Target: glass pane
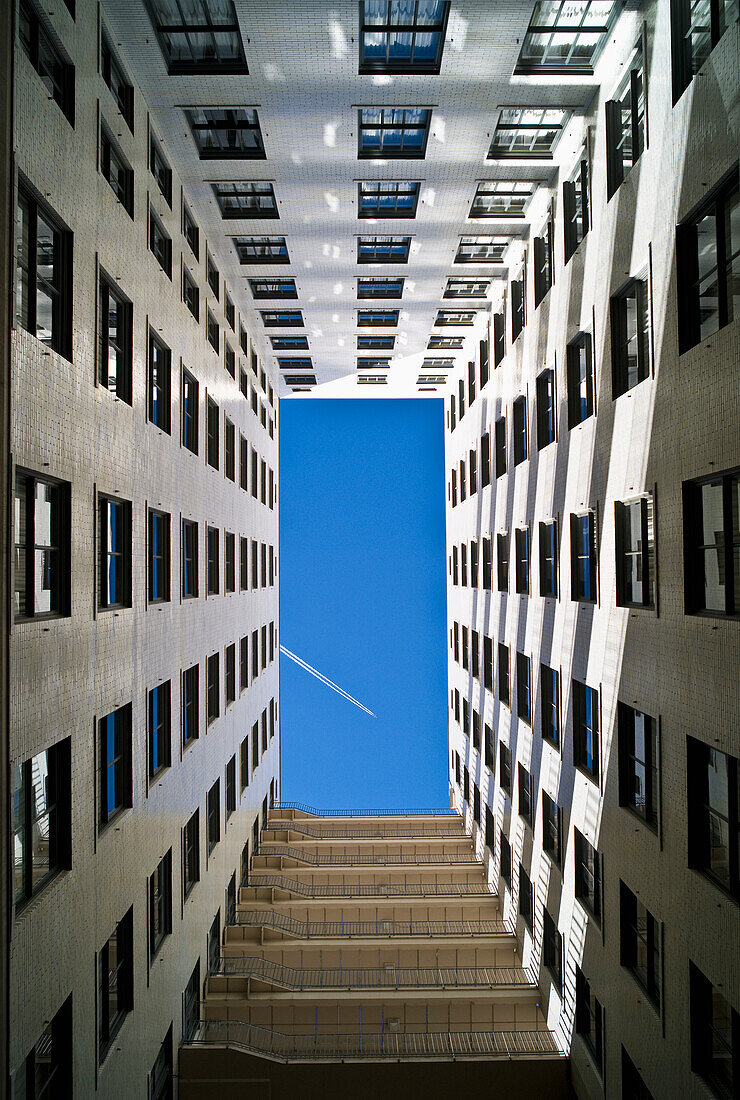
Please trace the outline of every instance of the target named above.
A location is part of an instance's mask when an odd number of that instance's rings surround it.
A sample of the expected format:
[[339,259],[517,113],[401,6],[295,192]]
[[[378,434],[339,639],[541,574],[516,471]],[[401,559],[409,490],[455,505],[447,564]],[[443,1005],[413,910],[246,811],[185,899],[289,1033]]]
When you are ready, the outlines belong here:
[[27,201],[21,195],[18,202],[16,221],[16,300],[15,307],[17,320],[24,328],[28,329],[30,325],[29,306],[29,270],[30,224],[30,213]]
[[52,865],[54,839],[52,835],[54,804],[53,778],[50,773],[48,752],[44,752],[31,759],[31,798],[32,888],[50,872]]
[[707,610],[724,611],[726,606],[725,586],[724,539],[723,495],[721,482],[701,485],[702,519],[701,542],[703,545],[704,605]]
[[726,245],[727,312],[727,324],[740,314],[740,190],[736,188],[726,201],[724,208],[724,233]]
[[13,790],[14,865],[15,898],[17,902],[23,899],[26,893],[24,879],[24,867],[28,842],[28,823],[26,819],[26,773],[27,769],[25,765],[16,765],[12,767]]

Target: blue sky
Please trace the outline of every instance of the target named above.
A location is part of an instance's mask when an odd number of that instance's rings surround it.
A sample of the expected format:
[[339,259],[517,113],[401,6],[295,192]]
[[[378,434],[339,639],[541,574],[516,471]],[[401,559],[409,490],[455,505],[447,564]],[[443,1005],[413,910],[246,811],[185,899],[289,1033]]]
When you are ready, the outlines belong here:
[[306,802],[320,808],[446,806],[447,772],[443,402],[439,400],[310,399],[280,402],[281,643],[372,710],[377,717],[369,717],[281,654],[282,799]]

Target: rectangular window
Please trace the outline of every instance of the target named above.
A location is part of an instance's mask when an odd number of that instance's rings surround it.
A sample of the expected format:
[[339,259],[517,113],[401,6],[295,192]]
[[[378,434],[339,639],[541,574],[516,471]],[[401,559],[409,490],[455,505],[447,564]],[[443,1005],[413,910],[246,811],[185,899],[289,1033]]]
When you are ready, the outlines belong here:
[[181,572],[181,594],[183,598],[196,598],[198,594],[198,525],[195,521],[182,520]]
[[532,785],[532,780],[531,773],[519,763],[518,770],[518,813],[532,826],[534,811]]
[[661,927],[642,901],[620,880],[620,964],[629,969],[645,991],[656,1010],[660,1012],[661,1000]]
[[596,920],[600,922],[601,914],[601,882],[600,855],[576,828],[574,834],[575,884],[575,895]]
[[207,793],[207,851],[209,855],[213,850],[220,839],[221,832],[220,811],[220,779],[216,781]]
[[98,379],[101,386],[113,393],[123,402],[132,405],[132,344],[133,310],[132,303],[102,274],[100,280],[100,326]]
[[537,441],[538,449],[542,449],[551,443],[556,441],[555,376],[553,369],[546,369],[536,379],[536,401]]
[[149,168],[166,203],[172,209],[172,171],[162,151],[161,145],[150,130],[149,151]]
[[543,849],[558,867],[562,867],[563,844],[562,829],[562,811],[556,802],[543,790],[542,795],[543,839]]
[[620,10],[620,5],[612,0],[585,0],[573,8],[561,2],[536,4],[520,53],[515,72],[519,74],[592,74],[597,60],[608,38],[609,33]]
[[535,309],[544,300],[553,283],[553,223],[549,217],[541,236],[534,238],[533,247],[534,281],[534,289]]
[[232,756],[227,764],[225,774],[225,818],[227,821],[236,809],[236,757]]
[[[224,313],[227,323],[233,332],[235,332],[236,317],[234,304],[224,284]],[[235,372],[231,372],[233,378]]]
[[461,461],[459,467],[459,485],[460,501],[462,502],[466,499],[467,495],[466,470],[466,466],[464,461]]
[[207,595],[214,595],[219,593],[220,585],[219,576],[220,572],[219,567],[219,532],[217,528],[207,527]]
[[220,711],[220,667],[219,654],[215,653],[207,658],[207,724],[210,725],[219,717]]
[[568,423],[569,429],[573,428],[595,414],[595,370],[593,361],[591,334],[581,333],[568,344],[566,349],[568,402]]
[[529,594],[530,584],[529,529],[515,529],[515,584],[516,592],[520,594]]
[[98,605],[100,609],[131,606],[131,558],[132,554],[131,503],[99,495],[98,500]]
[[229,419],[225,417],[224,422],[224,476],[233,482],[235,479],[235,429],[234,425]]
[[249,685],[249,636],[246,635],[240,639],[240,671],[239,675],[240,685],[240,693],[244,691]]
[[71,994],[45,1026],[38,1039],[14,1074],[12,1095],[17,1100],[27,1100],[30,1096],[38,1099],[73,1095],[73,1003]]
[[712,196],[677,227],[676,248],[679,336],[679,352],[683,353],[705,340],[714,333],[732,322],[738,309],[736,284],[740,250],[740,191],[738,187],[738,171],[736,165],[728,179],[713,192]]
[[730,1100],[737,1095],[739,1079],[738,1061],[740,1057],[740,1015],[694,964],[689,962],[690,990],[691,1069],[701,1077],[714,1095],[722,1100]]
[[[359,236],[357,240],[357,263],[406,263],[408,260],[411,238],[407,236],[398,237],[388,236]],[[394,297],[401,296],[395,293]],[[380,295],[384,297],[389,295]]]
[[494,368],[498,367],[503,360],[505,353],[505,320],[503,312],[494,315],[492,320],[493,334],[493,344]]
[[709,478],[683,482],[684,573],[685,609],[687,614],[703,614],[726,617],[737,616],[740,611],[740,471],[735,470],[713,475]]
[[535,159],[552,160],[553,151],[570,117],[569,109],[536,107],[510,106],[501,109],[488,153],[488,159]]
[[240,432],[239,443],[239,476],[240,488],[246,492],[249,492],[249,446],[248,441]]
[[523,721],[531,725],[532,717],[531,678],[531,659],[518,651],[516,657],[516,675],[517,709],[518,717]]
[[249,738],[247,734],[242,740],[240,746],[240,786],[242,795],[247,788],[249,783]]
[[488,486],[491,480],[491,465],[490,436],[488,431],[481,436],[480,443],[480,476],[481,488]]
[[657,831],[658,819],[658,750],[657,727],[655,719],[622,702],[618,702],[619,776],[620,805],[626,806],[643,819],[650,828]]
[[217,354],[220,352],[220,339],[219,326],[217,321],[210,309],[206,309],[206,335],[209,343]]
[[558,562],[557,529],[556,521],[539,523],[539,555],[540,577],[540,595],[548,597],[558,597]]
[[182,445],[195,454],[198,454],[198,425],[199,403],[199,384],[193,375],[183,368],[182,375]]
[[525,271],[523,268],[519,279],[512,280],[510,284],[511,302],[512,343],[518,336],[522,331],[526,322],[526,294]]
[[219,406],[209,397],[207,397],[206,406],[206,411],[207,415],[206,422],[207,431],[206,448],[206,462],[215,469],[219,468],[220,417]]
[[508,592],[509,584],[509,534],[497,534],[497,568],[498,590],[501,592]]
[[182,743],[184,748],[190,744],[199,737],[199,667],[197,664],[182,672]]
[[100,832],[125,809],[132,806],[132,709],[130,703],[99,719],[99,805],[98,821]]
[[15,478],[14,511],[14,595],[16,620],[69,615],[70,611],[70,484],[41,477],[34,473],[18,469]]
[[540,667],[541,683],[542,737],[559,749],[560,743],[560,707],[559,672],[542,663]]
[[172,1100],[174,1094],[173,1081],[173,1048],[172,1025],[170,1025],[149,1076],[149,1085],[148,1100]]
[[224,589],[225,593],[233,593],[236,589],[236,542],[234,533],[226,532],[224,536]]
[[536,185],[532,182],[525,180],[498,180],[479,182],[468,217],[472,219],[487,218],[518,219],[523,217],[526,208],[534,193]]
[[[129,215],[133,218],[134,187],[134,175],[133,170],[126,160],[122,152],[105,125],[101,123],[100,138],[100,171],[109,184],[117,199]],[[152,245],[150,239],[150,248],[157,255]]]
[[511,847],[508,839],[502,830],[500,830],[500,876],[511,890]]
[[563,183],[563,213],[565,248],[564,254],[565,264],[569,261],[588,231],[590,222],[589,207],[589,181],[588,164],[584,154],[570,180]]
[[383,107],[379,108],[359,108],[358,115],[358,159],[423,159],[429,133],[432,110],[424,108]]
[[97,959],[98,1052],[98,1063],[103,1063],[126,1016],[133,1008],[134,982],[133,935],[133,906],[117,925],[115,930],[99,952]]
[[492,589],[492,538],[483,538],[483,565],[482,569],[483,575],[483,589],[489,591]]
[[654,511],[652,494],[627,502],[615,502],[616,558],[616,601],[618,606],[641,607],[650,607],[654,606],[655,552]]
[[519,913],[522,917],[527,928],[532,932],[533,928],[533,889],[531,881],[527,873],[520,862],[519,869]]
[[258,589],[259,585],[258,552],[259,545],[256,540],[252,540],[251,547],[251,584],[252,590]]
[[200,159],[265,159],[265,150],[257,113],[253,108],[210,107],[185,110],[186,118],[190,126]]
[[484,683],[484,688],[493,692],[493,645],[492,640],[484,635],[483,644],[483,661]]
[[576,1034],[580,1035],[591,1054],[599,1073],[603,1071],[604,1048],[603,1037],[603,1026],[604,1012],[601,1003],[593,994],[589,983],[580,968],[576,965],[576,987],[575,1028]]
[[195,280],[186,267],[183,265],[182,274],[182,299],[193,316],[197,323],[199,321],[199,289]]
[[622,1084],[622,1094],[623,1100],[654,1100],[653,1095],[645,1085],[639,1072],[622,1045],[621,1052]]
[[508,239],[502,236],[486,235],[468,235],[460,237],[454,262],[459,264],[466,263],[474,264],[497,263],[502,263],[504,253],[508,244]]
[[389,0],[364,0],[360,5],[359,73],[383,73],[400,74],[417,73],[438,74],[440,70],[450,4],[444,0],[423,0],[415,4],[400,5]]
[[470,546],[470,579],[471,587],[477,588],[479,581],[479,568],[478,545],[477,541],[471,541]]
[[227,340],[224,340],[224,366],[228,373],[232,378],[236,378],[236,358],[234,350],[228,342]]
[[171,428],[171,352],[150,327],[148,350],[148,420],[169,435]]
[[581,515],[570,515],[571,541],[571,598],[576,601],[585,602],[597,602],[597,564],[595,514],[590,511]]
[[133,86],[126,75],[121,64],[110,43],[107,35],[104,31],[101,37],[101,50],[100,69],[102,78],[110,91],[125,122],[132,133],[134,129],[134,93]]
[[506,471],[507,467],[506,422],[504,416],[495,421],[495,474],[496,478],[502,476]]
[[182,832],[183,872],[183,901],[187,898],[200,877],[199,810],[196,810],[187,822]]
[[269,182],[255,181],[222,181],[211,184],[223,219],[236,219],[279,218],[279,214],[273,184]]
[[650,370],[649,325],[647,293],[647,281],[633,278],[615,295],[610,298],[611,339],[612,343],[612,394],[615,399],[647,378]]
[[630,170],[640,157],[645,145],[645,85],[642,41],[639,41],[634,52],[627,71],[613,99],[606,102],[607,197],[607,201],[614,195]]
[[512,758],[510,748],[501,741],[499,744],[499,781],[501,789],[511,798],[512,792]]
[[492,773],[495,768],[495,741],[492,727],[485,723],[484,728],[484,764]]
[[12,766],[13,857],[15,906],[17,912],[63,870],[71,867],[71,739],[67,738],[27,760]]
[[577,681],[572,681],[573,697],[574,751],[574,765],[584,770],[597,782],[599,777],[599,699],[597,690]]
[[68,232],[46,206],[36,200],[23,184],[19,183],[16,223],[15,315],[17,323],[54,351],[70,360],[72,353],[71,331],[72,309],[72,234]]
[[236,237],[232,238],[240,264],[266,264],[270,263],[285,264],[290,262],[286,238],[281,236],[256,236],[252,237]]
[[528,456],[527,406],[526,397],[521,395],[513,402],[513,448],[514,466],[525,460]]
[[551,916],[547,909],[543,907],[543,963],[548,970],[558,991],[562,991],[562,935],[558,930],[556,922]]
[[245,536],[240,536],[240,591],[249,591],[249,539]]
[[472,630],[470,635],[471,641],[471,673],[474,678],[478,679],[480,674],[479,659],[480,644],[479,641],[480,636],[478,631]]
[[165,513],[150,509],[148,515],[148,599],[150,603],[170,601],[170,516]]
[[220,295],[220,276],[219,271],[208,249],[206,251],[206,271],[207,283],[218,302]]
[[510,706],[510,675],[509,666],[510,662],[509,647],[500,642],[498,645],[498,692],[500,701],[507,706]]
[[151,961],[155,958],[164,940],[172,932],[172,853],[171,848],[157,866],[149,881],[149,957]]
[[687,743],[689,866],[701,871],[735,899],[740,901],[739,810],[738,781],[738,759],[689,736]]
[[675,104],[727,30],[737,21],[737,6],[734,0],[671,0],[671,17],[673,77],[673,100]]
[[415,218],[421,184],[416,181],[367,181],[358,183],[358,218]]
[[171,685],[169,680],[148,692],[148,775],[151,780],[160,772],[171,765]]
[[74,66],[69,62],[45,25],[42,23],[31,4],[21,0],[18,15],[18,30],[19,40],[31,64],[40,77],[51,99],[57,103],[70,124],[74,126],[75,112],[74,114],[75,74]]

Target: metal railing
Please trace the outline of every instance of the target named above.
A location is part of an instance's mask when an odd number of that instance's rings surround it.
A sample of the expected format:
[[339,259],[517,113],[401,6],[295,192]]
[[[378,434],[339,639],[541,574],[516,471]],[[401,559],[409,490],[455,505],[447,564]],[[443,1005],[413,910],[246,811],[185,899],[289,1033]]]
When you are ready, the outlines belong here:
[[368,1032],[321,1034],[317,1033],[286,1033],[238,1021],[209,1020],[200,1023],[194,1034],[187,1041],[189,1045],[214,1044],[231,1047],[284,1062],[355,1059],[439,1058],[471,1057],[494,1058],[501,1057],[562,1056],[552,1034],[546,1030],[475,1032]]
[[457,854],[447,853],[420,853],[370,854],[366,853],[348,854],[313,853],[287,845],[283,846],[260,844],[254,856],[282,857],[316,866],[373,865],[406,865],[435,864],[448,865],[457,863],[478,864],[482,866],[482,862],[473,851],[465,851]]
[[511,934],[512,929],[507,927],[503,920],[435,921],[402,921],[377,919],[373,921],[303,921],[291,916],[272,910],[237,910],[236,925],[272,928],[301,939],[341,937],[348,938],[355,936],[414,936],[425,937],[448,936],[478,936]]
[[270,887],[306,897],[336,897],[457,896],[480,895],[490,896],[493,892],[486,882],[461,883],[397,883],[315,884],[306,883],[281,875],[263,874],[250,872],[248,886],[241,889],[253,887]]
[[446,808],[390,808],[370,809],[366,808],[356,809],[321,809],[298,802],[281,802],[273,805],[269,810],[293,810],[310,814],[317,817],[397,817],[420,816],[451,817],[459,817],[456,811]]
[[349,839],[375,838],[379,839],[392,838],[414,839],[422,837],[427,838],[451,838],[470,839],[462,828],[461,820],[457,818],[456,826],[452,821],[449,828],[445,825],[438,827],[428,823],[420,822],[414,826],[390,826],[382,830],[375,827],[345,827],[317,825],[299,817],[292,819],[270,819],[264,832],[287,830],[318,839],[338,838]]
[[536,988],[533,976],[524,967],[400,967],[390,963],[375,967],[295,968],[266,958],[245,956],[235,957],[221,955],[209,969],[210,976],[255,978],[267,984],[294,991],[420,988],[426,989],[475,988]]

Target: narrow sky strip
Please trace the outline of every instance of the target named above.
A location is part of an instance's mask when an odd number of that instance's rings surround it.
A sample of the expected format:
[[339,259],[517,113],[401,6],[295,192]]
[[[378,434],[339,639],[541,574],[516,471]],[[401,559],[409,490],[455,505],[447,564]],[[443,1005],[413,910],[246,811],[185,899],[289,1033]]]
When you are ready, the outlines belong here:
[[304,661],[281,644],[280,651],[286,656],[292,660],[302,668],[314,676],[341,696],[372,717],[377,717],[374,713],[342,689],[337,685]]

